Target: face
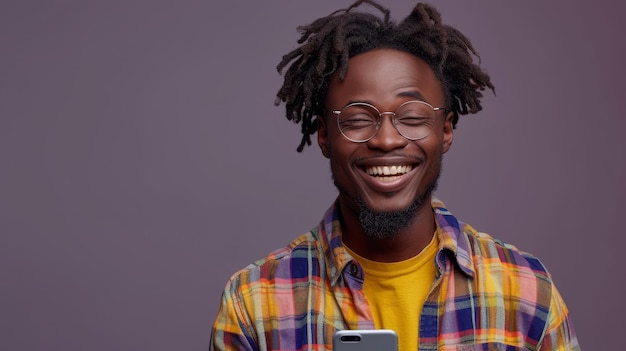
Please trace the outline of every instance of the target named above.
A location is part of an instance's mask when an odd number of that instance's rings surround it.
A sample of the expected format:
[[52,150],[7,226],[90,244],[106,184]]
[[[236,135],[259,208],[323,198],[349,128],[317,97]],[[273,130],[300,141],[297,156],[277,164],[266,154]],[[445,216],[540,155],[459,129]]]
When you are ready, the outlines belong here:
[[[415,141],[409,140],[398,133],[388,115],[383,116],[380,131],[367,142],[357,143],[347,140],[338,129],[335,116],[330,113],[321,117],[318,132],[318,142],[324,155],[329,158],[335,183],[340,192],[339,199],[343,211],[348,211],[358,216],[360,209],[358,202],[377,212],[396,212],[406,210],[421,196],[426,200],[430,200],[430,191],[439,177],[442,156],[449,148],[453,140],[452,123],[452,113],[437,111],[433,130],[427,137]],[[395,111],[402,103],[412,100],[421,100],[435,107],[445,107],[445,97],[441,83],[427,63],[412,54],[392,49],[377,49],[351,57],[345,79],[341,80],[336,76],[331,81],[325,103],[326,111],[339,110],[352,102],[365,102],[375,106],[381,112]],[[392,175],[380,174],[388,169]]]

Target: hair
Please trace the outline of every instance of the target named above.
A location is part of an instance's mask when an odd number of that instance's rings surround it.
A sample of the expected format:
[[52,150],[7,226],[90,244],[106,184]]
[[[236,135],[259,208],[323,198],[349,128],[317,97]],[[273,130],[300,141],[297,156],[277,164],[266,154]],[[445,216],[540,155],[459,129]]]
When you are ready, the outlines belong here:
[[[424,60],[442,83],[446,101],[446,109],[453,112],[453,128],[457,124],[459,114],[476,113],[482,109],[480,101],[483,92],[488,86],[495,94],[495,89],[488,76],[473,60],[474,55],[480,63],[480,57],[468,38],[455,28],[442,24],[440,13],[431,5],[418,3],[407,17],[399,23],[390,20],[390,11],[376,2],[369,0],[358,0],[348,8],[336,11],[309,24],[297,28],[301,35],[298,41],[299,47],[284,55],[277,67],[279,74],[287,66],[282,87],[278,91],[275,105],[285,102],[287,119],[301,125],[302,139],[296,151],[301,152],[305,145],[311,145],[311,135],[317,131],[317,121],[314,117],[324,115],[324,102],[331,79],[337,72],[340,79],[344,79],[348,68],[348,62],[351,57],[378,48],[398,49],[412,54]],[[364,3],[369,4],[382,13],[382,18],[370,13],[353,10]]]

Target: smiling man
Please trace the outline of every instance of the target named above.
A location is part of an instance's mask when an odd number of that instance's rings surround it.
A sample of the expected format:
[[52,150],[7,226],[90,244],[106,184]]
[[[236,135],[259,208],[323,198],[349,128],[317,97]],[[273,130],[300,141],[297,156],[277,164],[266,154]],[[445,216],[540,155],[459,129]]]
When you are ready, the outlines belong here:
[[[311,143],[310,136],[317,132],[317,141],[323,155],[328,159],[339,195],[317,227],[282,248],[236,273],[227,283],[211,337],[210,350],[330,350],[334,331],[346,329],[393,329],[399,336],[399,350],[579,350],[566,307],[544,266],[538,259],[458,221],[433,194],[440,173],[443,154],[450,149],[459,115],[481,111],[481,90],[494,89],[489,77],[472,60],[476,53],[466,36],[441,22],[440,15],[433,7],[419,3],[403,22],[392,22],[386,9],[370,1],[358,1],[353,5],[302,27],[301,47],[285,55],[277,69],[288,68],[277,100],[286,104],[287,118],[301,124],[303,136],[298,152]],[[364,2],[381,11],[383,18],[356,10]]]

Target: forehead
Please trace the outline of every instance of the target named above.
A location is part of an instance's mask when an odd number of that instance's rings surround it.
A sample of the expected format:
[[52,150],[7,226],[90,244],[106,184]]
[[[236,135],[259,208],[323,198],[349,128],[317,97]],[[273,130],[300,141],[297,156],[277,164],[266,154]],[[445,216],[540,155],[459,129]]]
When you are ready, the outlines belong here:
[[420,100],[425,101],[435,106],[444,104],[444,95],[441,83],[427,63],[416,56],[406,52],[394,49],[376,49],[356,55],[349,59],[347,73],[343,80],[336,74],[332,79],[329,86],[326,102],[328,107],[337,108],[351,102],[359,101],[368,102],[382,108],[391,108],[399,102],[410,100]]

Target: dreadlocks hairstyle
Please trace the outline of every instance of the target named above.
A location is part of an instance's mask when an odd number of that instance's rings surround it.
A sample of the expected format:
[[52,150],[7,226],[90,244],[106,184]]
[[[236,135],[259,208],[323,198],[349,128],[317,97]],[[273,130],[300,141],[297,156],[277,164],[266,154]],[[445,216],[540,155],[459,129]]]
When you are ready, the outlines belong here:
[[[456,127],[459,114],[476,113],[482,109],[480,101],[483,92],[488,86],[495,94],[495,89],[488,76],[473,60],[474,55],[480,62],[480,58],[469,39],[456,29],[442,23],[440,12],[428,4],[418,3],[409,15],[398,24],[390,20],[390,11],[376,2],[369,0],[358,0],[346,9],[336,11],[305,26],[297,27],[302,36],[298,41],[299,47],[285,55],[277,66],[279,74],[290,63],[284,77],[284,82],[277,94],[275,105],[285,102],[287,119],[301,125],[302,139],[296,151],[301,152],[305,145],[311,145],[311,136],[317,129],[317,121],[313,118],[324,114],[324,102],[332,76],[337,72],[340,79],[344,79],[347,71],[349,58],[376,48],[391,48],[408,52],[424,60],[431,68],[442,83],[446,99],[446,108],[453,112],[453,127]],[[370,13],[354,11],[357,7],[365,3],[369,4],[382,13],[382,19]]]

